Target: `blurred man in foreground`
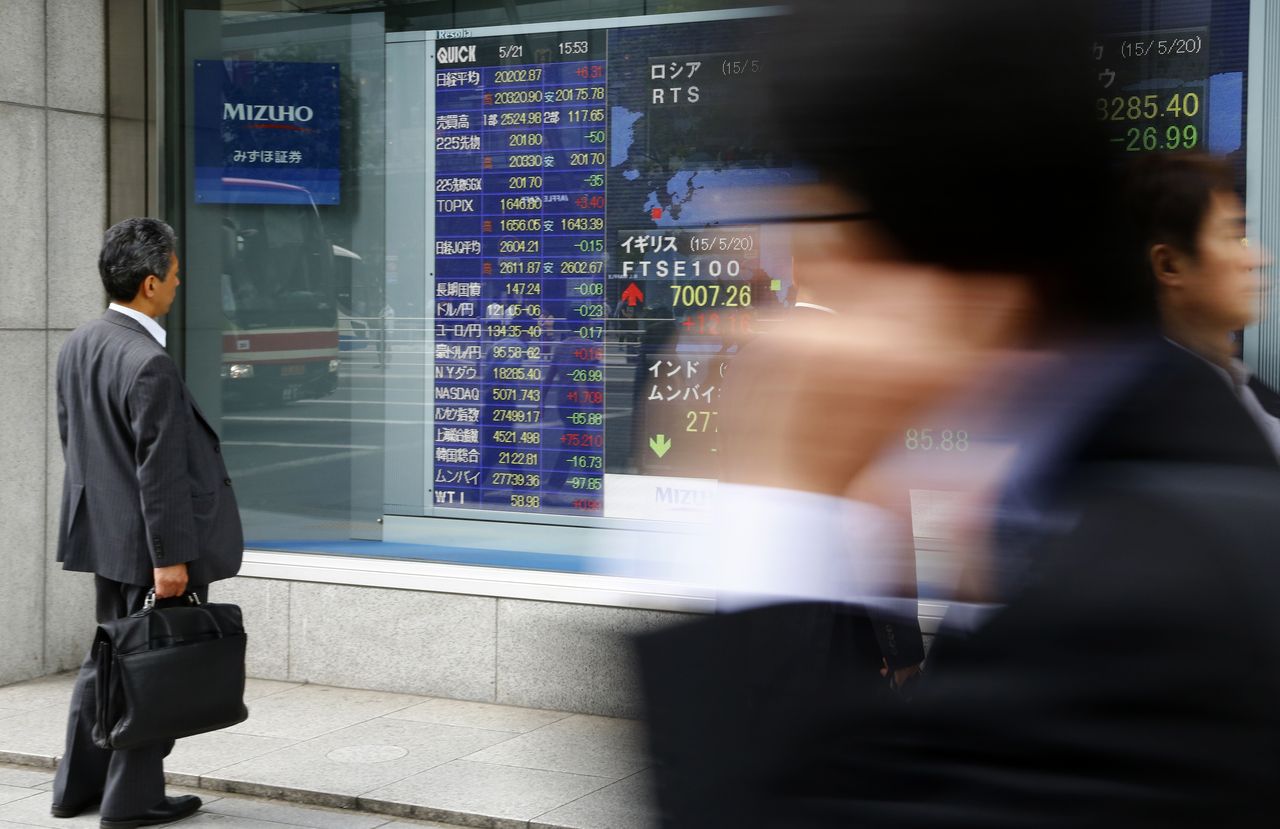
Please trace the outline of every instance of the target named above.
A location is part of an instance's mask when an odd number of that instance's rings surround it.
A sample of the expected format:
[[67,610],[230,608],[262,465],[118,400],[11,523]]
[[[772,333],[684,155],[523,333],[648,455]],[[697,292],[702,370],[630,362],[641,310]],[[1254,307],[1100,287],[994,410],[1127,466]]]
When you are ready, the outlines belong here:
[[[1209,365],[1170,367],[1151,294],[1138,283],[1106,146],[1090,111],[1090,14],[1077,2],[897,0],[859,3],[803,3],[778,38],[776,119],[799,161],[817,169],[828,186],[807,196],[796,237],[796,264],[836,313],[793,320],[747,346],[732,368],[722,523],[722,591],[755,597],[751,607],[647,637],[641,644],[662,820],[669,827],[1224,826],[1266,819],[1279,778],[1280,627],[1271,610],[1280,598],[1280,472],[1252,421]],[[933,646],[927,674],[909,704],[880,685],[853,680],[842,663],[866,643],[827,648],[830,682],[811,669],[824,648],[798,620],[813,602],[843,601],[873,609],[910,593],[900,552],[890,543],[907,517],[888,499],[906,475],[914,489],[959,489],[953,605]],[[912,455],[903,433],[929,423],[962,425],[970,440],[952,457]]]

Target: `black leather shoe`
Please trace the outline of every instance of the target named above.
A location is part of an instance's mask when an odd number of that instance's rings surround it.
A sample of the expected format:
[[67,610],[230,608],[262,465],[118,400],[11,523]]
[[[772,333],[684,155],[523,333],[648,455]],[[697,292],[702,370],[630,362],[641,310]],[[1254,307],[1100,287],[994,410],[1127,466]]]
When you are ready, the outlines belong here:
[[56,818],[71,818],[76,817],[84,812],[97,807],[100,802],[100,798],[96,798],[88,802],[77,805],[61,805],[56,803],[51,805],[51,815]]
[[102,818],[100,822],[101,829],[131,829],[169,823],[186,818],[198,811],[202,804],[201,798],[194,796],[182,796],[180,797],[167,797],[159,804],[141,815],[127,818]]

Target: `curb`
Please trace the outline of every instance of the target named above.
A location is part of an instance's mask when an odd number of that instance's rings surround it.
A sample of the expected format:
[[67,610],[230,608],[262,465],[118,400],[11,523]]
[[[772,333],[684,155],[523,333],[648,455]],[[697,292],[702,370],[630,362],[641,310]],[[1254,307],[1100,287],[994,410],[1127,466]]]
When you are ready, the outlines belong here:
[[[435,822],[480,829],[568,829],[557,824],[540,823],[537,819],[523,820],[378,799],[257,783],[213,776],[193,775],[176,772],[165,772],[166,784],[187,788],[276,800],[302,805]],[[0,750],[0,763],[46,769],[56,769],[61,757]]]

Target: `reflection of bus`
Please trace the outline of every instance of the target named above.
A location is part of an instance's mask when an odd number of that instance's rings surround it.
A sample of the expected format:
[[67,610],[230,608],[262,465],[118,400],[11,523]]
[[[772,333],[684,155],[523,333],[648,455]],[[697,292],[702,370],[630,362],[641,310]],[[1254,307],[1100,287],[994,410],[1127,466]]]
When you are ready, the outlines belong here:
[[224,399],[231,401],[281,402],[325,396],[336,390],[339,364],[337,307],[332,246],[325,238],[319,212],[305,189],[284,183],[247,179],[224,179],[224,183],[242,192],[260,190],[264,202],[274,195],[305,193],[306,204],[228,204],[223,207],[222,220],[223,245],[221,291],[224,320],[221,373]]

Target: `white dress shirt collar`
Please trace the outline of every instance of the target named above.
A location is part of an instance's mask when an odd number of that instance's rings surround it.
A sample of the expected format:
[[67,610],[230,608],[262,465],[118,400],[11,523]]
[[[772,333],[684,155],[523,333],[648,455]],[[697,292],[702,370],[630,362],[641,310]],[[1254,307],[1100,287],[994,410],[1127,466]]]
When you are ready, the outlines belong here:
[[832,315],[837,315],[837,312],[833,309],[827,306],[814,303],[798,301],[793,303],[793,308],[803,308],[820,311],[821,312]]
[[166,346],[167,335],[165,329],[154,319],[134,309],[113,302],[108,305],[109,309],[129,317],[140,323],[144,328],[162,347]]
[[1238,359],[1232,358],[1226,367],[1214,363],[1203,356],[1170,339],[1169,342],[1200,359],[1218,374],[1230,387],[1253,420],[1257,423],[1276,455],[1280,458],[1280,420],[1266,411],[1249,385],[1252,372],[1247,365]]

